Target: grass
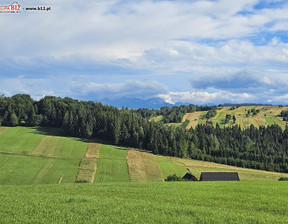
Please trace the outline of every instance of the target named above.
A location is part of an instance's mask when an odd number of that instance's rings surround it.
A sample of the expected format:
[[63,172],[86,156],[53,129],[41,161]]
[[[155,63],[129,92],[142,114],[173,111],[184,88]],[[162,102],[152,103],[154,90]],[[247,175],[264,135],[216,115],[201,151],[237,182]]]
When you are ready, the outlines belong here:
[[[189,159],[171,158],[169,159],[171,160],[178,163],[179,165],[183,165],[183,167],[185,167],[189,168],[192,173],[198,178],[200,178],[201,171],[202,172],[238,172],[241,181],[264,181],[262,180],[271,181],[277,181],[281,176],[288,177],[288,174],[284,173],[271,172],[251,169],[237,167],[221,164],[203,161],[193,160]],[[186,173],[182,173],[183,176]]]
[[39,134],[35,134],[36,130],[35,128],[17,127],[13,127],[15,128],[9,128],[4,132],[0,135],[0,151],[3,152],[11,152],[20,153],[24,152],[27,153],[31,153],[34,149],[40,142],[44,136],[44,135]]
[[95,181],[93,182],[129,182],[129,177],[127,165],[126,160],[126,149],[121,147],[103,144],[102,143],[100,151],[99,158],[98,160],[97,158],[97,171],[95,177]]
[[189,122],[187,126],[186,127],[187,131],[188,130],[192,127],[193,128],[195,128],[198,123],[199,118],[203,112],[201,111],[196,111],[198,112],[190,113],[185,114],[182,121],[183,123],[187,121],[188,120]]
[[37,128],[15,127],[6,129],[6,131],[0,135],[0,184],[11,184],[15,185],[32,184],[47,184],[58,183],[60,177],[63,176],[61,183],[73,183],[76,179],[80,159],[84,156],[88,144],[76,138],[53,136],[53,134],[57,135],[60,129],[42,128],[40,132]]
[[1,212],[0,223],[115,223],[237,223],[287,223],[288,210],[287,203],[288,185],[284,182],[179,182],[177,183],[106,183],[89,185],[85,184],[74,184],[35,186],[0,186],[0,208]]
[[189,159],[176,158],[174,157],[156,156],[159,165],[163,175],[164,179],[169,175],[175,174],[181,177],[187,172],[187,167],[199,180],[201,172],[238,172],[241,181],[277,181],[281,177],[288,177],[288,174],[284,173],[271,172],[244,168],[237,167],[209,162]]
[[32,154],[37,155],[50,156],[62,158],[82,158],[86,151],[87,145],[88,144],[76,138],[65,137],[49,136],[45,136],[33,151]]
[[93,183],[96,171],[97,166],[96,165],[96,158],[87,158],[85,157],[81,159],[80,163],[76,180],[77,183]]
[[126,155],[129,173],[130,179],[130,181],[135,182],[148,182],[163,181],[162,173],[156,159],[154,155],[150,153],[137,151],[138,150],[132,150],[132,149],[127,151],[127,155]]
[[0,185],[15,185],[38,184],[47,184],[58,183],[59,178],[63,175],[62,183],[71,183],[75,182],[76,177],[78,169],[79,159],[52,159],[40,157],[21,156],[15,155],[0,155]]
[[5,131],[9,129],[8,127],[1,127],[0,125],[0,135],[5,132]]
[[187,171],[187,167],[186,167],[182,164],[181,164],[176,161],[171,158],[173,157],[158,156],[156,157],[160,168],[162,172],[162,175],[164,179],[167,178],[168,175],[177,174],[175,175],[180,176],[182,177]]

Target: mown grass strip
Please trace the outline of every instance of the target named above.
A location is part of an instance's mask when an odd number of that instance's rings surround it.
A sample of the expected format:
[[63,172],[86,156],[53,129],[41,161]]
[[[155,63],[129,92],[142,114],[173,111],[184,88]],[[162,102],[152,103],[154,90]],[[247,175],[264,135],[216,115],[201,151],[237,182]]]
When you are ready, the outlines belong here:
[[171,158],[171,159],[188,168],[189,168],[192,173],[198,178],[200,177],[201,172],[238,172],[241,181],[253,181],[251,180],[257,181],[261,181],[265,180],[272,181],[277,181],[281,176],[288,177],[288,174],[284,173],[281,173],[265,171],[252,169],[237,167],[228,165],[209,162],[194,160],[189,159]]
[[9,127],[0,127],[0,135],[9,129]]
[[89,143],[87,147],[87,151],[85,155],[86,158],[99,158],[99,152],[101,145],[100,143]]
[[87,147],[87,143],[82,141],[82,140],[75,138],[64,137],[52,136],[45,136],[35,148],[32,153],[34,155],[40,155],[49,157],[66,158],[76,158],[80,159],[85,155]]
[[161,170],[154,155],[150,153],[138,151],[136,150],[130,149],[129,151],[128,149],[126,156],[128,167],[129,174],[131,183],[132,182],[152,182],[163,181],[163,178]]
[[49,136],[43,137],[39,144],[35,148],[32,153],[34,155],[40,155],[50,157],[55,155],[56,153],[57,155],[57,151],[61,150],[59,143],[58,145],[59,139],[60,138]]
[[86,156],[82,158],[79,165],[78,173],[76,178],[76,182],[79,183],[93,183],[94,181],[95,174],[97,169],[97,159],[99,156],[99,152],[101,145],[102,144],[93,143],[89,143],[87,147],[87,151],[85,155]]
[[76,179],[76,183],[93,183],[94,181],[94,177],[96,172],[97,166],[96,167],[97,161],[96,163],[96,158],[85,158],[85,157],[81,159],[79,166],[78,173]]

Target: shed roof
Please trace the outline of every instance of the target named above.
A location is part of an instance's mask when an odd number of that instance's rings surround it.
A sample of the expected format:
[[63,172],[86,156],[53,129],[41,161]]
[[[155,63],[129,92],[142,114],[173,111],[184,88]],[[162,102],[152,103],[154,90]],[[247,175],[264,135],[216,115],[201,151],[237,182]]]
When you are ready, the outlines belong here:
[[202,172],[200,177],[200,181],[240,181],[239,177],[237,172]]
[[190,173],[186,173],[182,178],[183,180],[198,181],[198,180],[195,176]]

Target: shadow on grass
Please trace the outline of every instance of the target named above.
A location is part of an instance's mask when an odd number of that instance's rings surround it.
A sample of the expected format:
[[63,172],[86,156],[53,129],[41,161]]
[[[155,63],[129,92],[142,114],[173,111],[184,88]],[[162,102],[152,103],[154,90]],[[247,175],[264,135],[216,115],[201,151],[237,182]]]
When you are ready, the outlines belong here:
[[32,129],[34,134],[44,135],[49,136],[66,137],[74,138],[77,142],[78,141],[89,143],[90,141],[86,139],[82,138],[81,138],[70,136],[65,135],[64,131],[60,128],[44,127],[34,127],[30,129]]
[[34,134],[46,135],[53,136],[65,136],[65,135],[62,129],[60,128],[43,127],[35,127],[31,129],[35,130],[34,131]]

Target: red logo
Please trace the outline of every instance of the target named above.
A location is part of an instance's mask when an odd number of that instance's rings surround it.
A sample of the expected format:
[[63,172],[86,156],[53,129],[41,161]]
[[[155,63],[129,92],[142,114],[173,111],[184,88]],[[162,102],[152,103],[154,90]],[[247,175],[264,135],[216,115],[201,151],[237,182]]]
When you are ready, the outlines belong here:
[[21,5],[17,2],[13,2],[11,5],[7,6],[0,6],[0,13],[19,13],[21,9]]

